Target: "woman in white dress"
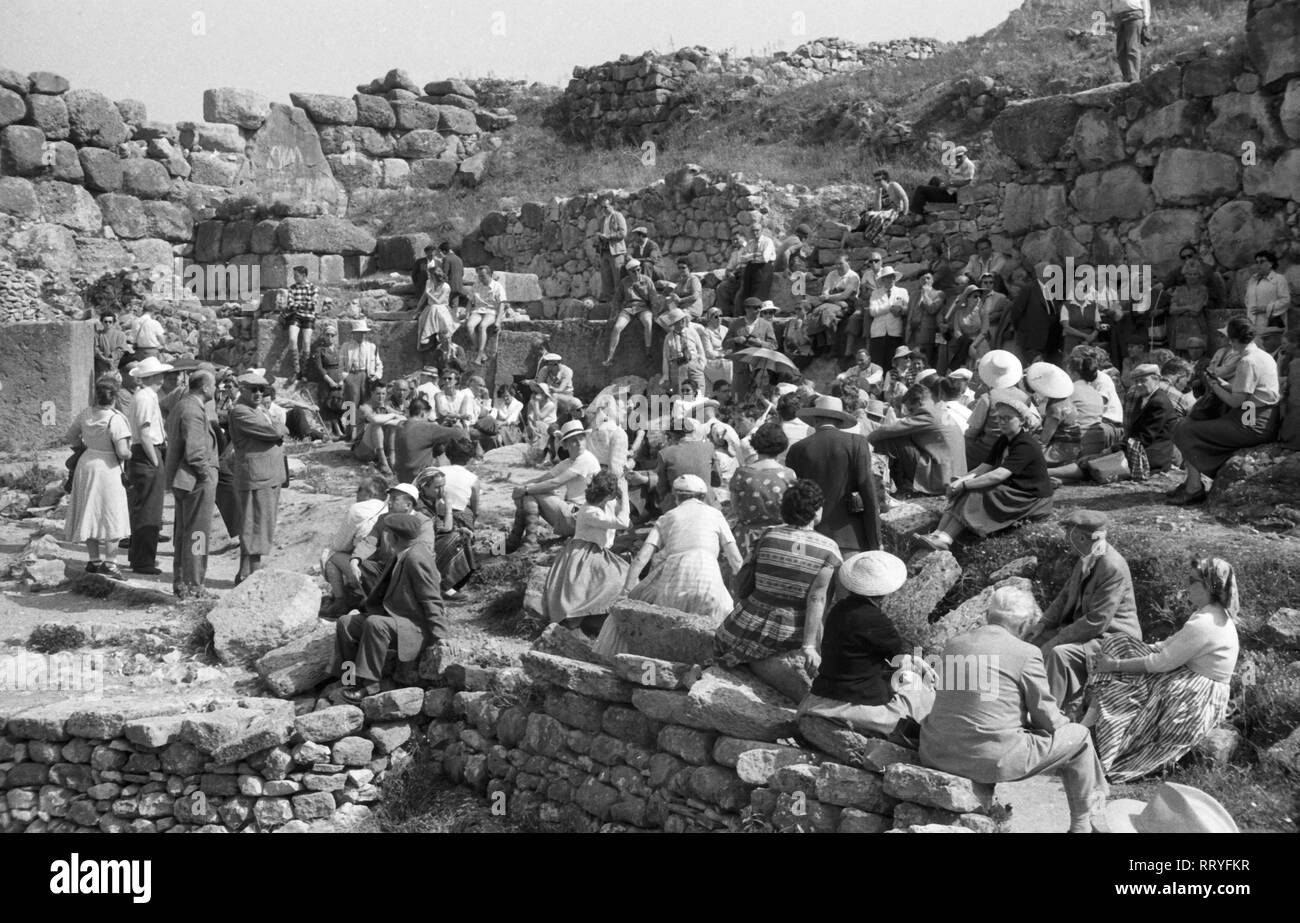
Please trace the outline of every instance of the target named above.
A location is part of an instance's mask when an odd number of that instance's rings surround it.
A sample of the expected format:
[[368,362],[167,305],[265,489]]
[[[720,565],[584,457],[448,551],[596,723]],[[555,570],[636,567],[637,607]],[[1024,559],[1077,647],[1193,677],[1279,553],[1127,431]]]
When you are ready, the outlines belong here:
[[118,580],[125,579],[115,563],[119,541],[131,534],[128,500],[122,477],[122,465],[130,459],[130,428],[125,416],[113,408],[118,391],[117,381],[108,375],[98,380],[95,387],[95,405],[82,411],[67,431],[67,440],[74,447],[84,447],[73,474],[71,495],[66,517],[64,541],[86,543],[88,558],[86,573],[96,573]]

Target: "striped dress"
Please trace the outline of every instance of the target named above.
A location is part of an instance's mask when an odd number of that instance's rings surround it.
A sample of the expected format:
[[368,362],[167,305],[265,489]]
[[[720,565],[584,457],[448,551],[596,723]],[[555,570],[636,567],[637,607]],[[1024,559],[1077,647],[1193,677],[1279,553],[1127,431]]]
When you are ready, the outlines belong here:
[[837,568],[842,560],[838,546],[833,540],[815,531],[784,525],[771,528],[758,541],[753,552],[755,564],[755,590],[742,600],[719,627],[715,636],[715,652],[724,667],[780,655],[799,648],[802,644],[808,595],[817,575],[826,567]]
[[[1177,634],[1155,646],[1118,633],[1102,642],[1100,654],[1117,659],[1146,657],[1153,667],[1164,667],[1165,672],[1121,673],[1117,672],[1095,673],[1088,680],[1087,698],[1098,721],[1092,727],[1096,750],[1110,782],[1127,782],[1144,777],[1179,760],[1225,718],[1238,647],[1235,626],[1229,618],[1225,627],[1213,627],[1214,614],[1206,611],[1195,613]],[[1175,666],[1170,661],[1187,660]]]

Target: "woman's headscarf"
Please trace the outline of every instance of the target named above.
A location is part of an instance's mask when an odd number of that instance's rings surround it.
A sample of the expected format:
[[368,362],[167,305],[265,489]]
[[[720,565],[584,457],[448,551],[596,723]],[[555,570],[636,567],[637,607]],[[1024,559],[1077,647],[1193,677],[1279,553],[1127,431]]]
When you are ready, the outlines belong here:
[[419,506],[433,512],[437,497],[431,501],[426,496],[425,492],[426,488],[435,482],[439,482],[439,494],[445,486],[445,472],[437,466],[425,467],[415,478],[413,484],[419,495]]
[[1238,588],[1234,570],[1228,562],[1220,558],[1208,556],[1200,556],[1192,558],[1191,565],[1192,569],[1203,582],[1212,601],[1222,606],[1229,617],[1236,620],[1240,612],[1240,602]]

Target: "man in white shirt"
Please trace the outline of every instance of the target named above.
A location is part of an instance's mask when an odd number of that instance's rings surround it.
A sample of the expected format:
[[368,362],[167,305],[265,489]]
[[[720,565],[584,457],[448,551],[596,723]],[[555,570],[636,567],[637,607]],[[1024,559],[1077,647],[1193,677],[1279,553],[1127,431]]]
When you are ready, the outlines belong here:
[[704,375],[705,357],[704,348],[697,331],[690,323],[690,316],[679,308],[670,308],[663,316],[662,321],[669,331],[663,343],[662,374],[674,392],[678,391],[683,381],[690,380],[696,384],[697,392],[702,392],[706,385]]
[[134,361],[141,361],[149,357],[158,358],[164,342],[165,332],[161,323],[154,318],[152,306],[147,302],[142,302],[139,316],[132,327],[132,334],[134,349],[132,357]]
[[581,420],[572,420],[562,425],[558,437],[569,457],[558,463],[544,474],[515,488],[512,494],[515,505],[515,518],[506,546],[508,554],[517,551],[532,552],[538,549],[537,531],[539,515],[563,538],[574,535],[577,512],[585,501],[585,491],[593,476],[600,471],[600,461],[585,447],[587,431]]
[[958,146],[951,149],[951,154],[945,154],[947,177],[942,183],[937,176],[932,178],[929,184],[917,187],[911,199],[911,210],[913,214],[924,215],[927,203],[957,203],[957,190],[972,183],[976,173],[976,163],[968,158],[966,146]]
[[807,297],[814,352],[821,353],[832,344],[840,320],[851,316],[857,306],[862,282],[861,276],[852,269],[847,256],[842,254],[837,260],[834,267],[824,280],[821,295]]
[[868,303],[866,312],[870,319],[868,352],[872,361],[882,367],[891,363],[896,349],[903,343],[904,320],[909,307],[907,290],[895,285],[897,274],[893,267],[884,267],[877,276],[878,284]]
[[622,414],[619,409],[619,401],[612,395],[608,395],[590,408],[588,414],[591,428],[586,439],[586,449],[594,455],[602,468],[621,476],[628,463],[629,443],[627,433],[622,427]]
[[747,245],[744,257],[745,264],[742,280],[740,297],[742,302],[752,296],[764,301],[770,298],[776,258],[776,249],[774,241],[764,233],[761,225],[756,223],[750,230],[751,238]]
[[340,525],[320,555],[321,572],[331,588],[331,595],[325,602],[320,614],[326,617],[346,612],[351,596],[359,594],[361,590],[350,563],[354,551],[371,533],[380,517],[387,512],[387,482],[381,477],[365,478],[357,487],[355,502],[348,508]]
[[972,280],[979,280],[986,273],[992,273],[996,276],[1004,276],[1011,268],[1007,257],[1001,253],[994,252],[989,238],[985,237],[976,241],[976,251],[969,259],[960,272]]
[[1148,41],[1147,30],[1151,16],[1149,0],[1110,0],[1110,10],[1116,37],[1116,55],[1123,81],[1130,83],[1140,79],[1141,67],[1141,45]]
[[163,516],[166,487],[164,472],[166,434],[159,399],[165,374],[173,368],[150,356],[137,364],[129,374],[139,382],[128,409],[127,417],[131,432],[131,458],[126,467],[131,529],[128,557],[132,572],[154,576],[161,574],[156,558]]
[[748,239],[744,231],[738,230],[733,233],[731,243],[732,249],[725,266],[723,279],[716,285],[713,306],[722,311],[724,317],[731,318],[740,314],[740,296],[745,268],[747,264]]
[[1254,256],[1255,272],[1247,282],[1244,300],[1247,316],[1257,335],[1267,328],[1274,325],[1285,329],[1291,298],[1290,286],[1286,277],[1277,271],[1277,257],[1271,250],[1261,250]]

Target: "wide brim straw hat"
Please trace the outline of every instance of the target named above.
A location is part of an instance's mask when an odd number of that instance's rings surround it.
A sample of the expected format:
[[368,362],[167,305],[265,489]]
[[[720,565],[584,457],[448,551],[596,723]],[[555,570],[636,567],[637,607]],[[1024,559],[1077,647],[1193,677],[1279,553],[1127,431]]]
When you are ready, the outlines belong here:
[[1031,364],[1026,373],[1026,379],[1030,387],[1037,393],[1049,399],[1062,399],[1068,397],[1073,393],[1074,387],[1068,373],[1058,366],[1047,362],[1036,362]]
[[868,551],[856,554],[845,559],[838,572],[838,578],[842,587],[850,593],[870,597],[881,597],[896,592],[907,580],[907,566],[899,557],[884,551]]
[[162,362],[156,356],[148,356],[135,365],[129,372],[130,376],[138,379],[151,377],[173,371],[173,366]]
[[1118,799],[1108,803],[1103,813],[1103,826],[1107,833],[1240,833],[1237,824],[1225,808],[1215,799],[1199,789],[1174,783],[1164,783],[1155,792],[1148,803],[1133,799]]
[[857,418],[843,410],[843,403],[840,398],[828,396],[817,397],[814,406],[801,409],[797,413],[798,418],[804,422],[815,425],[824,421],[832,421],[838,423],[841,427],[857,423]]
[[992,350],[980,359],[978,366],[979,375],[984,384],[991,389],[1006,388],[1017,385],[1023,376],[1023,367],[1021,361],[1013,354],[1005,350]]

